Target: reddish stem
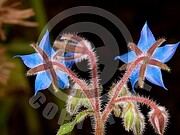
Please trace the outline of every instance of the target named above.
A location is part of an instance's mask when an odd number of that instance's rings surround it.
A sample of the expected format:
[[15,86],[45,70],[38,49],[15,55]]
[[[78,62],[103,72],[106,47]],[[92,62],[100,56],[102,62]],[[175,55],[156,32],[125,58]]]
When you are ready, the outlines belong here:
[[[79,46],[74,45],[76,46],[66,44],[66,48],[75,53],[79,53],[84,54],[89,56],[89,59],[92,78],[92,82],[94,87],[93,92],[95,100],[94,105],[93,103],[95,114],[95,119],[96,123],[95,128],[95,134],[97,135],[101,135],[103,133],[103,129],[101,125],[101,118],[100,107],[101,107],[99,99],[98,78],[97,70],[96,59],[95,55],[91,48],[92,47],[88,47],[89,45],[84,39],[75,35],[63,35],[62,39],[69,39],[73,40],[79,44]],[[62,44],[61,45],[62,47]]]
[[125,74],[121,80],[117,85],[116,89],[113,91],[115,91],[112,97],[108,103],[104,111],[103,112],[102,117],[102,121],[105,122],[108,116],[112,109],[112,105],[113,103],[119,95],[119,93],[124,85],[127,81],[130,75],[134,69],[140,62],[146,58],[147,57],[142,56],[142,57],[137,58],[130,66]]
[[158,112],[159,110],[156,104],[152,101],[148,99],[142,97],[132,96],[129,96],[125,97],[121,97],[117,99],[112,103],[115,104],[122,102],[130,101],[134,101],[146,104],[147,105],[154,109],[154,110]]
[[71,78],[81,87],[84,92],[84,94],[85,94],[87,98],[90,102],[93,108],[94,111],[96,109],[94,105],[94,101],[90,92],[89,91],[88,87],[87,86],[84,82],[77,78],[75,74],[70,70],[63,65],[55,61],[51,63],[53,64],[51,65],[54,65],[58,67],[63,71],[69,75],[70,77]]
[[96,121],[95,134],[97,135],[101,135],[103,132],[101,121],[100,106],[101,106],[100,104],[99,97],[98,82],[97,70],[96,59],[95,55],[92,51],[87,48],[87,54],[89,57],[90,64],[90,68],[92,72],[91,71],[92,75],[92,80],[94,87],[94,89],[95,103],[96,109],[95,113]]
[[96,58],[95,53],[91,50],[93,49],[89,49],[83,39],[76,37],[75,40],[76,40],[80,43],[82,44],[80,45],[84,46],[84,49],[83,54],[88,55],[89,57],[90,66],[92,78],[92,80],[94,88],[93,90],[95,98],[95,110],[96,108],[95,113],[95,135],[102,135],[103,133],[103,127],[101,119],[101,115],[100,110],[101,104],[99,100],[100,100],[99,94],[98,77],[97,69]]
[[97,71],[97,67],[95,57],[93,53],[94,52],[92,52],[88,50],[87,55],[88,55],[90,60],[89,59],[90,63],[90,68],[92,72],[92,80],[94,87],[94,94],[96,103],[96,107],[97,111],[100,109],[99,106],[99,97],[98,84]]

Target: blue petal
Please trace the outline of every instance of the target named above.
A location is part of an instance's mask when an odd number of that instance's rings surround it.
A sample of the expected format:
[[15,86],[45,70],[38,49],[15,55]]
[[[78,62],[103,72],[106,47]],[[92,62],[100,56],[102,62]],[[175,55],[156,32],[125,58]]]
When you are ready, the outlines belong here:
[[161,71],[158,67],[152,66],[148,66],[145,73],[145,76],[147,80],[154,84],[162,87],[167,90],[167,89],[164,85],[162,77]]
[[[73,61],[65,61],[65,63],[66,67],[70,69],[75,62]],[[66,57],[72,57],[74,54],[72,52],[68,52],[63,56]]]
[[176,50],[179,45],[179,42],[175,44],[169,44],[162,47],[157,48],[153,55],[153,59],[154,58],[164,63],[170,60],[174,54]]
[[145,53],[145,51],[146,53],[148,49],[155,43],[155,39],[152,33],[147,24],[147,22],[146,22],[142,29],[140,39],[138,43],[138,48],[142,50],[141,51]]
[[69,80],[67,74],[64,73],[64,72],[57,70],[56,69],[56,73],[58,77],[58,81],[59,87],[63,89],[64,88],[69,88],[70,85]]
[[48,30],[47,30],[40,43],[40,45],[39,45],[42,50],[44,50],[44,51],[47,55],[51,57],[52,56],[53,56],[55,52],[51,46],[50,41],[49,34]]
[[137,81],[138,81],[139,73],[138,67],[139,68],[138,66],[137,68],[135,68],[132,72],[130,76],[130,80],[132,87],[132,88],[135,93],[134,87]]
[[125,63],[128,63],[134,61],[136,58],[137,60],[137,58],[136,54],[132,51],[129,52],[120,56],[116,56],[114,59],[116,60],[119,59]]
[[51,83],[50,73],[48,72],[44,72],[46,71],[42,72],[41,72],[37,74],[35,82],[35,95],[39,90],[43,90],[49,87]]
[[16,57],[20,57],[23,61],[26,66],[30,68],[32,68],[42,63],[43,63],[43,61],[39,54],[37,53],[32,53],[34,54],[26,55],[17,55],[13,57],[15,58]]

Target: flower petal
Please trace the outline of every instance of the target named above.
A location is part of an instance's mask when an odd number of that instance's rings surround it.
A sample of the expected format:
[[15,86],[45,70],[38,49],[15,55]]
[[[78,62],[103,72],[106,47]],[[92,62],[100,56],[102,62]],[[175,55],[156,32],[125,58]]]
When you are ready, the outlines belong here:
[[50,73],[48,72],[41,72],[37,74],[35,82],[35,95],[39,90],[43,90],[49,87],[51,83]]
[[132,87],[132,89],[135,93],[134,87],[137,81],[138,81],[139,73],[139,67],[136,67],[132,72],[130,76],[130,80]]
[[158,67],[152,66],[149,65],[149,67],[148,65],[146,71],[145,76],[147,80],[154,84],[162,87],[167,90],[167,89],[164,85],[162,77],[161,71]]
[[162,62],[163,63],[164,63],[170,60],[174,54],[176,50],[179,45],[179,42],[175,44],[168,44],[162,47],[156,48],[158,49],[154,52],[153,57],[154,58]]
[[135,53],[136,52],[131,51],[127,53],[119,56],[117,56],[114,58],[115,60],[119,59],[125,63],[128,63],[133,61],[138,58],[137,57]]
[[[66,67],[70,69],[75,62],[76,61],[65,61],[65,63]],[[74,54],[72,52],[68,52],[63,56],[66,57],[72,57]]]
[[49,34],[48,30],[47,30],[40,43],[40,45],[39,45],[42,50],[44,50],[45,53],[49,56],[53,56],[55,52],[53,48],[51,46],[50,41]]
[[147,53],[147,51],[154,43],[156,41],[152,33],[147,24],[147,22],[146,22],[142,29],[140,39],[138,43],[138,48],[145,53],[146,51]]
[[26,66],[30,68],[32,68],[38,65],[43,63],[43,61],[41,57],[38,53],[32,53],[34,54],[26,55],[17,55],[13,57],[15,58],[16,57],[20,57],[23,61]]
[[69,80],[67,74],[59,70],[56,70],[56,75],[57,73],[59,87],[63,89],[64,88],[69,88],[70,85]]

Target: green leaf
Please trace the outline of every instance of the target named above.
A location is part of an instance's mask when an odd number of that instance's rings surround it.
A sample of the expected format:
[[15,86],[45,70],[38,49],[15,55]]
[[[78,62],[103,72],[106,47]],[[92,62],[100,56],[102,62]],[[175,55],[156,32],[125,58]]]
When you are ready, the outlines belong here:
[[93,111],[82,111],[84,112],[80,112],[76,117],[77,118],[73,119],[75,120],[69,123],[67,123],[61,126],[57,133],[57,135],[63,135],[68,133],[72,131],[75,125],[83,120],[84,120],[84,118],[88,115],[93,113]]
[[71,123],[67,123],[61,126],[57,133],[57,135],[63,135],[68,133],[72,131],[74,127],[74,123],[72,121]]

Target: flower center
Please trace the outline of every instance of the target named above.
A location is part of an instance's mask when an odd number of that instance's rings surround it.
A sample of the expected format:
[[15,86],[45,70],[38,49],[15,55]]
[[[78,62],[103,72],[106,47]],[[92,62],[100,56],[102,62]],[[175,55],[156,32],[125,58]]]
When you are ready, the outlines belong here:
[[49,69],[53,69],[53,66],[51,61],[48,61],[46,64],[47,68]]
[[150,56],[146,56],[144,60],[143,61],[144,64],[148,64],[150,58],[148,57]]

